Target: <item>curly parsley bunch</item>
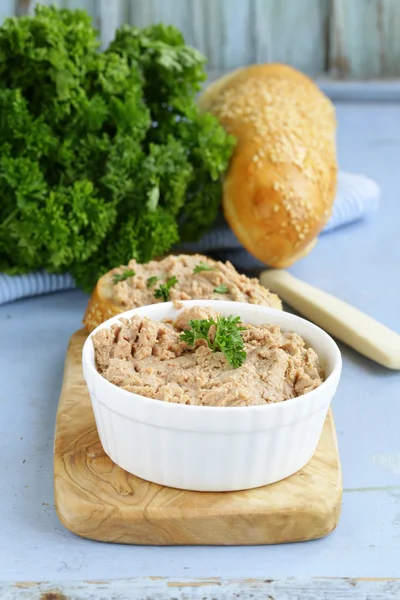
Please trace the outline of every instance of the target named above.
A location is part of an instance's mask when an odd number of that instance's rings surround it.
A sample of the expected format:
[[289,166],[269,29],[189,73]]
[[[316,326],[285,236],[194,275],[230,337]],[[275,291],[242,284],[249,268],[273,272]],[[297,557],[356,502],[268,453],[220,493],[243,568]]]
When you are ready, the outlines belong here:
[[88,290],[105,271],[132,258],[145,262],[167,251],[182,239],[195,240],[213,223],[219,207],[221,196],[221,178],[227,167],[234,143],[211,114],[199,114],[194,98],[204,78],[204,58],[198,51],[185,45],[182,35],[174,27],[159,25],[141,29],[123,25],[107,50],[100,53],[97,35],[86,12],[38,5],[34,16],[7,19],[0,29],[0,271],[22,273],[39,269],[55,272],[71,272],[79,285]]

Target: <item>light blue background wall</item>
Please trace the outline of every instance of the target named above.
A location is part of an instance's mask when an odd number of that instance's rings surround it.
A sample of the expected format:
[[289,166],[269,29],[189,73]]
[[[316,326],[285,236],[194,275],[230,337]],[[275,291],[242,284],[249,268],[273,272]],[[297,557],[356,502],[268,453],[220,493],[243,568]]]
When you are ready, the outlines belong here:
[[[371,78],[387,78],[400,76],[400,0],[55,0],[45,0],[44,3],[73,8],[85,8],[91,13],[105,45],[112,38],[115,30],[122,22],[130,22],[141,26],[160,21],[177,25],[183,32],[187,41],[202,51],[209,59],[209,70],[218,72],[255,62],[277,61],[286,62],[312,75],[328,74],[333,77],[358,79]],[[6,16],[34,11],[35,0],[0,0],[0,20]]]

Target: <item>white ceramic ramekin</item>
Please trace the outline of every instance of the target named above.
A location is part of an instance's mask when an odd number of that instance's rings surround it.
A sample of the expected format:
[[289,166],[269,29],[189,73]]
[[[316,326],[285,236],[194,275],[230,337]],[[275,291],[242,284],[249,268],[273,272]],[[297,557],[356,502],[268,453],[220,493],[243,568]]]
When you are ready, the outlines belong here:
[[286,312],[246,303],[204,300],[191,300],[183,303],[186,308],[196,305],[212,306],[222,314],[240,316],[244,323],[278,325],[285,331],[293,331],[301,335],[318,354],[326,374],[326,379],[321,386],[309,393],[289,401],[262,406],[240,407],[210,407],[181,405],[142,397],[113,385],[99,374],[95,367],[92,337],[100,328],[108,328],[122,317],[126,319],[137,313],[155,320],[175,318],[179,311],[170,303],[160,303],[131,310],[110,319],[98,327],[88,338],[83,347],[83,371],[89,390],[100,439],[104,450],[113,461],[127,471],[139,477],[159,484],[188,490],[209,491],[227,491],[248,489],[278,481],[294,473],[304,466],[313,455],[320,437],[327,412],[338,385],[341,372],[341,356],[337,345],[329,335],[312,323]]

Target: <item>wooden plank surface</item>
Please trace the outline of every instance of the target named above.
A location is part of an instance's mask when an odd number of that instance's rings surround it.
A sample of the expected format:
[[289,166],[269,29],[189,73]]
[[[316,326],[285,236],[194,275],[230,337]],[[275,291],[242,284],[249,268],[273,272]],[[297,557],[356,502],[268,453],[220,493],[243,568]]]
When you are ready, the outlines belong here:
[[267,544],[314,539],[326,536],[335,528],[340,516],[342,494],[341,471],[334,424],[331,411],[327,418],[317,451],[309,463],[297,473],[281,482],[260,488],[240,492],[212,493],[191,492],[169,488],[150,483],[129,474],[113,463],[103,451],[97,432],[89,396],[83,377],[81,363],[82,347],[87,335],[84,329],[72,335],[68,351],[63,385],[56,419],[54,476],[55,480],[55,502],[58,515],[65,527],[82,537],[109,542],[160,545],[188,544],[201,545],[209,544],[218,545]]
[[13,15],[15,10],[19,7],[16,5],[14,0],[1,0],[0,5],[0,25],[4,19]]
[[314,75],[326,72],[328,55],[329,5],[328,0],[303,0],[299,2],[290,2],[290,8],[287,3],[274,0],[254,0],[254,32],[255,54],[252,62],[286,62],[303,71]]
[[175,25],[183,32],[186,40],[207,55],[209,68],[226,70],[235,68],[256,62],[279,61],[287,62],[312,74],[320,73],[325,70],[327,55],[327,39],[329,8],[329,0],[303,0],[297,3],[277,2],[273,0],[174,0],[174,2],[163,0],[131,0],[131,21],[140,26],[161,21]]
[[225,580],[218,577],[206,579],[174,579],[159,577],[144,577],[130,580],[65,582],[49,583],[22,582],[13,584],[0,583],[0,592],[2,600],[154,600],[232,600],[232,598],[244,600],[251,598],[255,600],[331,600],[398,600],[400,596],[400,579],[361,579],[339,578],[288,579],[276,580],[266,578],[262,579]]
[[[64,7],[85,9],[93,16],[94,24],[99,28],[102,47],[106,47],[118,26],[126,22],[141,26],[159,22],[176,25],[182,32],[187,42],[200,50],[206,55],[210,69],[226,70],[257,62],[286,62],[313,76],[331,72],[335,77],[345,78],[400,77],[400,0],[278,0],[187,0],[40,0],[43,4],[54,4]],[[32,13],[35,5],[39,0],[1,0],[0,5],[0,21],[7,15]]]
[[331,26],[330,43],[329,70],[334,74],[340,77],[367,78],[382,76],[400,76],[400,0],[333,0],[330,19]]
[[[400,404],[399,399],[400,374],[388,372],[342,345],[343,376],[333,404],[344,478],[343,506],[339,526],[326,538],[305,543],[247,547],[189,546],[159,547],[96,543],[73,535],[60,524],[53,506],[53,432],[68,340],[80,324],[89,297],[78,289],[23,300],[0,306],[0,327],[4,341],[2,358],[0,440],[0,581],[52,581],[34,588],[36,596],[11,584],[7,587],[15,598],[24,593],[22,600],[40,598],[40,593],[60,587],[69,600],[76,600],[84,591],[91,600],[129,597],[129,578],[169,577],[172,582],[196,581],[198,577],[221,577],[222,585],[216,588],[199,587],[206,594],[223,594],[227,582],[237,578],[282,581],[290,577],[294,589],[291,598],[325,598],[315,591],[315,577],[330,577],[326,585],[332,599],[357,597],[371,600],[396,597],[382,582],[366,581],[356,587],[343,583],[340,577],[398,577],[400,549],[400,481],[398,472],[391,467],[399,451]],[[400,263],[400,246],[397,242],[400,214],[398,175],[400,144],[400,104],[338,103],[338,154],[342,170],[370,175],[380,184],[384,193],[381,210],[363,222],[343,228],[321,238],[315,251],[291,269],[293,274],[348,301],[400,332],[399,279],[394,276]],[[181,599],[194,593],[197,588],[170,588],[165,584],[166,593]],[[101,584],[85,584],[87,580],[105,582]]]

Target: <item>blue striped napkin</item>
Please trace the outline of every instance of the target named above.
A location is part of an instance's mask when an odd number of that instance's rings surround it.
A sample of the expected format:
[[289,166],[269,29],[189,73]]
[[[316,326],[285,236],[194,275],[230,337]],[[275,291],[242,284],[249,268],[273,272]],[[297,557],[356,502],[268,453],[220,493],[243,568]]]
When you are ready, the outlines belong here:
[[[380,198],[380,189],[376,182],[362,175],[340,172],[338,176],[338,189],[331,217],[321,234],[358,220],[378,209]],[[183,251],[196,251],[202,253],[218,253],[218,257],[222,260],[229,260],[240,270],[251,270],[263,265],[245,250],[225,222],[221,220],[211,231],[204,235],[200,242],[184,244],[179,248]],[[64,290],[75,288],[73,278],[68,274],[57,275],[44,272],[37,272],[19,276],[11,276],[0,274],[0,305],[20,298]]]

